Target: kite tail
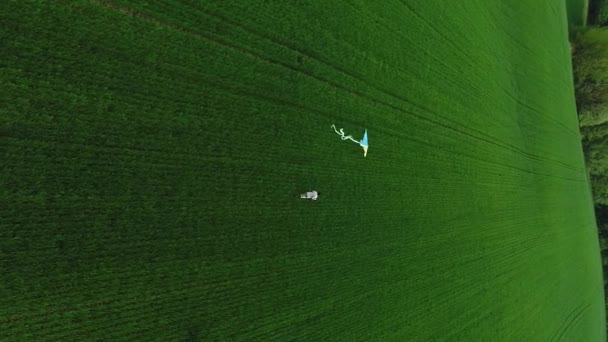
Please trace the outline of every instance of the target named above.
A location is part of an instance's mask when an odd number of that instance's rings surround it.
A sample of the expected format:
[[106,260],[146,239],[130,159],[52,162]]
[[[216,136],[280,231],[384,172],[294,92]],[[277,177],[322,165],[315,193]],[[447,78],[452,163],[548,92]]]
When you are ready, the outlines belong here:
[[344,132],[344,128],[340,128],[339,132],[336,128],[336,126],[332,124],[331,126],[335,131],[338,135],[340,135],[341,140],[350,140],[358,144],[360,143],[360,142],[356,140],[350,135],[346,136]]

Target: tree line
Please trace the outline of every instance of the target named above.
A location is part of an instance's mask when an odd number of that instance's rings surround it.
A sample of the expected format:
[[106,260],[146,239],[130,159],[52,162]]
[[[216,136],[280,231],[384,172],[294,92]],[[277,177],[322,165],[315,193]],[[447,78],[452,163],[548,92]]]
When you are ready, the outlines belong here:
[[606,277],[608,273],[608,0],[596,0],[589,3],[588,22],[591,26],[571,28],[571,43],[575,94],[579,118],[579,123],[586,164],[592,189],[601,247],[604,272],[604,284],[605,290],[608,296],[608,281]]
[[608,27],[587,27],[573,32],[573,65],[575,92],[584,152],[594,196],[594,202],[599,206],[608,206]]

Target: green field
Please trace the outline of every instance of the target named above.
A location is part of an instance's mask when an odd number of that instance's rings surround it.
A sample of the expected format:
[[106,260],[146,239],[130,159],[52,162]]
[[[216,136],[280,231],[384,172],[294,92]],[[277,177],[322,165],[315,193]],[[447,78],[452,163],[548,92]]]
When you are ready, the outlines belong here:
[[[565,3],[561,1],[427,1],[248,1],[20,0],[0,3],[0,340],[284,341],[288,340],[335,341],[605,341],[604,297],[597,233],[581,147],[574,102]],[[370,148],[366,159],[356,144],[341,141],[331,127],[332,123],[358,138],[368,128]],[[322,194],[317,202],[296,199],[299,193],[313,188]]]
[[575,26],[582,26],[586,25],[588,17],[589,7],[589,2],[597,0],[565,0],[567,8],[568,17],[568,21],[570,25]]

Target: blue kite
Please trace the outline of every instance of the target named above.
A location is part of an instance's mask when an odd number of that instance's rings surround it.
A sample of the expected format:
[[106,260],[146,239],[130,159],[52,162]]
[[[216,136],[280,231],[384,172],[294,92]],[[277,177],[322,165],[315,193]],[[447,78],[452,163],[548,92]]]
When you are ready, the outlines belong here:
[[333,128],[338,135],[340,135],[341,140],[350,140],[356,143],[363,148],[364,152],[364,157],[366,157],[368,149],[368,138],[367,129],[365,129],[362,139],[358,141],[354,139],[351,135],[346,136],[343,128],[340,128],[340,130],[337,130],[335,125],[330,126]]

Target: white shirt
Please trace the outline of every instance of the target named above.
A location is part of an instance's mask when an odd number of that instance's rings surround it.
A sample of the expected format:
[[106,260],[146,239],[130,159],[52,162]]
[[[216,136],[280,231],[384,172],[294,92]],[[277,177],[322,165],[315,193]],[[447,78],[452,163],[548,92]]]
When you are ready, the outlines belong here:
[[313,191],[309,192],[306,192],[306,198],[309,199],[316,200],[318,199],[318,195],[317,191]]

